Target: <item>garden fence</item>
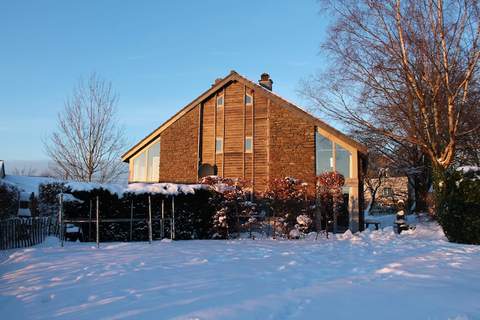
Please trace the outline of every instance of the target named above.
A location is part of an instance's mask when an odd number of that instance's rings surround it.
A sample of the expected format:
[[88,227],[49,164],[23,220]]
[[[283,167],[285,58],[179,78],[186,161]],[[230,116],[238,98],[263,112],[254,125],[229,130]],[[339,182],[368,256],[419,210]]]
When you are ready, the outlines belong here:
[[57,225],[54,220],[48,217],[40,217],[18,218],[19,217],[2,220],[0,220],[0,250],[29,247],[41,243],[48,235],[56,233],[58,231]]

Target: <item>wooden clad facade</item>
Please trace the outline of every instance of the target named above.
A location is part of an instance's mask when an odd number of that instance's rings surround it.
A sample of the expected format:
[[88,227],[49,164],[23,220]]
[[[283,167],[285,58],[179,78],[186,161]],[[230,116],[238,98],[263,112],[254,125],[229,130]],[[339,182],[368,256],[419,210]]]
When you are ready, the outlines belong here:
[[[216,82],[213,86],[123,155],[123,161],[130,163],[130,182],[157,182],[196,183],[204,174],[215,174],[229,178],[241,178],[248,181],[254,191],[260,193],[267,190],[270,180],[287,176],[295,177],[313,183],[316,175],[316,134],[329,139],[333,145],[348,151],[350,155],[350,176],[345,180],[349,197],[350,229],[357,230],[362,224],[362,218],[359,214],[363,201],[362,196],[361,177],[366,151],[363,146],[260,85],[249,80],[232,71],[228,76]],[[148,148],[156,141],[160,142],[158,181],[149,181],[137,176],[141,171],[144,159],[149,159]],[[142,153],[147,153],[145,157],[141,158]]]

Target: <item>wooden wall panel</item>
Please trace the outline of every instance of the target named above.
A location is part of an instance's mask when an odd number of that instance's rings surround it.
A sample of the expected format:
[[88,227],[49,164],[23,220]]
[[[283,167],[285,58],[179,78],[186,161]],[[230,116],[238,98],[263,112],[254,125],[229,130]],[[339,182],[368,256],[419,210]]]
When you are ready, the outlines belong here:
[[254,150],[254,187],[256,192],[262,192],[266,190],[268,178],[267,146],[267,98],[257,94],[254,99]]
[[238,83],[233,83],[225,88],[225,104],[224,108],[225,116],[225,127],[224,148],[225,170],[224,177],[231,178],[239,178],[243,176],[243,145],[244,141],[243,130],[244,123],[243,119],[244,115],[243,105],[244,89],[244,85]]
[[214,119],[215,113],[214,107],[215,109],[214,99],[209,99],[204,102],[202,130],[202,151],[201,155],[203,164],[208,164],[213,166],[215,163],[215,140],[214,127],[215,123]]

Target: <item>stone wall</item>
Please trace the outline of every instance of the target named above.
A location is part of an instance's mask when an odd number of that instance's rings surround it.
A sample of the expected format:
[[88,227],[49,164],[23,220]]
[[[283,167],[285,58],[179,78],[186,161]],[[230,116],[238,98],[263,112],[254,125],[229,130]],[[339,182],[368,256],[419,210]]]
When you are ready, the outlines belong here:
[[271,179],[289,176],[301,179],[310,183],[314,183],[315,175],[315,136],[314,138],[315,123],[307,118],[299,116],[296,112],[287,108],[283,108],[277,105],[272,103],[270,107],[270,142],[269,140],[270,154],[269,171]]
[[197,181],[198,159],[198,130],[199,108],[198,106],[181,117],[167,128],[161,134],[160,173],[160,182],[185,183],[194,183]]

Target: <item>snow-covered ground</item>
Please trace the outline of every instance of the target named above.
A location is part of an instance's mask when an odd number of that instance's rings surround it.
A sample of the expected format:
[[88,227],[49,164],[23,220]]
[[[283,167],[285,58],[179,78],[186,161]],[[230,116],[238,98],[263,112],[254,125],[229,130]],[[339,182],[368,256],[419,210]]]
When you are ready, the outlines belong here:
[[62,249],[53,237],[38,247],[7,252],[0,261],[0,319],[308,319],[480,319],[480,247],[447,243],[437,224],[421,223],[415,230],[395,235],[390,226],[380,231],[367,231],[358,235],[345,234],[332,238],[315,240],[311,238],[296,241],[276,240],[192,241],[141,243],[104,243],[99,250],[91,244],[69,243]]

